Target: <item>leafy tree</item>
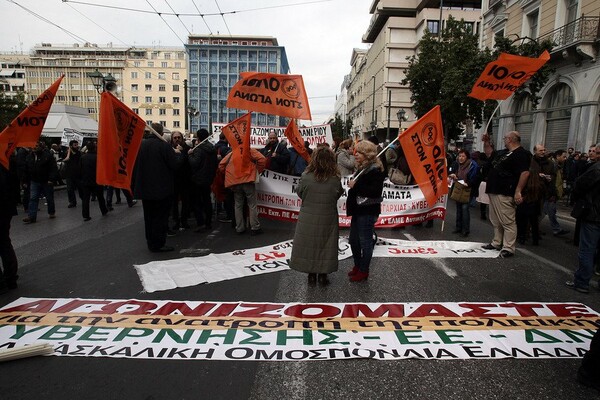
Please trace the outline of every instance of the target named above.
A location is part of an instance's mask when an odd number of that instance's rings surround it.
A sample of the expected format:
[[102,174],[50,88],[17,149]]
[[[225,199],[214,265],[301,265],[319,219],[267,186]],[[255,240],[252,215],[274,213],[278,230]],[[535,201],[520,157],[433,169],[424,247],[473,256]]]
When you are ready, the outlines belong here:
[[450,17],[442,33],[441,42],[437,36],[427,31],[419,43],[419,54],[408,59],[409,63],[402,85],[408,85],[411,91],[411,99],[414,103],[413,109],[418,117],[440,104],[446,137],[455,139],[462,131],[462,124],[468,119],[472,119],[476,127],[482,124],[482,111],[484,103],[467,95],[486,64],[492,60],[492,53],[488,50],[480,50],[478,46],[478,37],[472,33],[472,25],[457,20]]
[[25,95],[23,92],[19,92],[14,96],[8,95],[5,91],[0,88],[0,132],[5,129],[12,120],[17,117],[19,113],[27,107],[27,103],[25,101]]
[[351,131],[352,127],[352,121],[349,119],[343,121],[340,115],[336,112],[335,118],[331,126],[332,131],[332,135],[334,138],[341,138],[342,140],[348,137]]

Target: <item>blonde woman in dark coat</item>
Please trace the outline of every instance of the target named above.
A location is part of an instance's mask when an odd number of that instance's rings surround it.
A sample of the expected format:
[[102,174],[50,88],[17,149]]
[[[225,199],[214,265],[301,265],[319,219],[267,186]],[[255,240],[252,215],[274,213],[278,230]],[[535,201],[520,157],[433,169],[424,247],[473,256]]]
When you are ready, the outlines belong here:
[[314,283],[318,280],[320,284],[325,285],[329,283],[327,274],[338,270],[338,215],[337,202],[343,192],[339,173],[334,152],[327,147],[320,147],[313,152],[310,163],[302,175],[297,190],[297,194],[302,200],[299,216],[294,236],[290,267],[297,271],[308,273],[308,283]]

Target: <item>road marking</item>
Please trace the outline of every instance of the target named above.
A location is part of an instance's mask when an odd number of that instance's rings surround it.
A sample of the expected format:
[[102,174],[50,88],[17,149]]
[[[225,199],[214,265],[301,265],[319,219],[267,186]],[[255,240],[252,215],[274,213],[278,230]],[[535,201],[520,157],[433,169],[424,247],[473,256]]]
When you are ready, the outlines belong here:
[[518,252],[521,252],[535,259],[552,267],[553,268],[566,273],[571,274],[573,273],[573,271],[559,264],[538,255],[526,249],[523,249],[519,248]]
[[456,271],[446,265],[443,261],[443,259],[431,259],[429,260],[433,263],[435,267],[439,269],[446,274],[451,278],[455,279],[458,275]]
[[408,233],[404,233],[404,236],[410,240],[413,241],[417,241],[417,239],[412,235]]

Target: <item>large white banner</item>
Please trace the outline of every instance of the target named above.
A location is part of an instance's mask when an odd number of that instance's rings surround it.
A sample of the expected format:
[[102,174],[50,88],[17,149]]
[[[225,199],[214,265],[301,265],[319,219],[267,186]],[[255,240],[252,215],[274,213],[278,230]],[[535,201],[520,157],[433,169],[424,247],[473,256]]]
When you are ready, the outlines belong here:
[[80,146],[83,144],[84,137],[88,137],[93,138],[97,137],[97,135],[83,133],[73,129],[69,128],[64,128],[61,138],[61,146],[68,147],[70,140],[77,140]]
[[[445,219],[447,196],[442,195],[434,206],[430,208],[420,189],[417,185],[394,185],[386,178],[382,194],[383,200],[381,207],[381,212],[375,227],[391,227],[411,225],[433,219]],[[263,217],[288,221],[293,221],[297,220],[301,204],[302,203],[296,192],[300,177],[281,174],[266,169],[261,175],[257,188],[257,200],[259,215]],[[348,188],[347,184],[350,176],[341,178],[344,191],[338,202],[339,226],[344,227],[350,226],[351,218],[346,216],[346,201]]]
[[493,302],[431,303],[269,303],[197,301],[21,298],[0,309],[0,348],[4,349],[37,343],[53,344],[55,356],[74,356],[180,360],[217,360],[286,361],[367,358],[378,360],[415,359],[493,359],[510,358],[529,359],[580,358],[588,351],[592,335],[600,325],[600,314],[581,303]]
[[[315,148],[319,144],[324,143],[333,144],[333,138],[330,124],[325,124],[323,125],[315,125],[308,127],[299,127],[299,131],[303,139],[309,142],[311,148]],[[286,127],[264,126],[251,126],[251,147],[258,148],[263,148],[267,143],[268,135],[271,130],[275,131],[280,139],[286,139],[284,134]],[[218,141],[221,128],[227,124],[221,123],[212,123],[212,138],[213,142]]]
[[[145,291],[152,292],[226,280],[281,271],[289,269],[289,260],[291,256],[293,241],[289,240],[275,244],[258,248],[238,250],[232,252],[152,262],[135,266]],[[413,241],[379,238],[376,243],[373,257],[402,257],[439,258],[494,258],[498,255],[497,251],[481,249],[482,243],[453,241]],[[338,243],[338,259],[343,260],[352,257],[350,246],[346,237],[341,237]]]

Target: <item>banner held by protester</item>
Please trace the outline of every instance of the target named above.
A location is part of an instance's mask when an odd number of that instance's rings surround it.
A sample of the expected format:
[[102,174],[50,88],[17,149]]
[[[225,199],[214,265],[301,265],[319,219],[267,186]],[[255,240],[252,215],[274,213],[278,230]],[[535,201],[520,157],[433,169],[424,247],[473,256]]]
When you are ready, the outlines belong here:
[[285,131],[285,135],[293,147],[300,156],[307,162],[309,162],[311,157],[304,145],[304,142],[294,119],[291,119]]
[[9,168],[9,159],[16,147],[34,147],[38,141],[40,137],[52,104],[64,75],[58,79],[12,121],[0,134],[0,162],[4,167]]
[[146,126],[145,121],[109,92],[103,92],[101,96],[99,117],[98,142],[97,181],[98,185],[106,185],[131,191],[131,179],[137,155]]
[[240,117],[223,127],[222,131],[230,145],[232,151],[231,160],[237,173],[241,175],[248,175],[252,172],[250,152],[250,136],[251,114],[250,112]]
[[293,75],[251,72],[243,72],[239,81],[234,85],[229,93],[226,106],[230,108],[234,108],[305,120],[312,120],[306,93],[301,75]]

